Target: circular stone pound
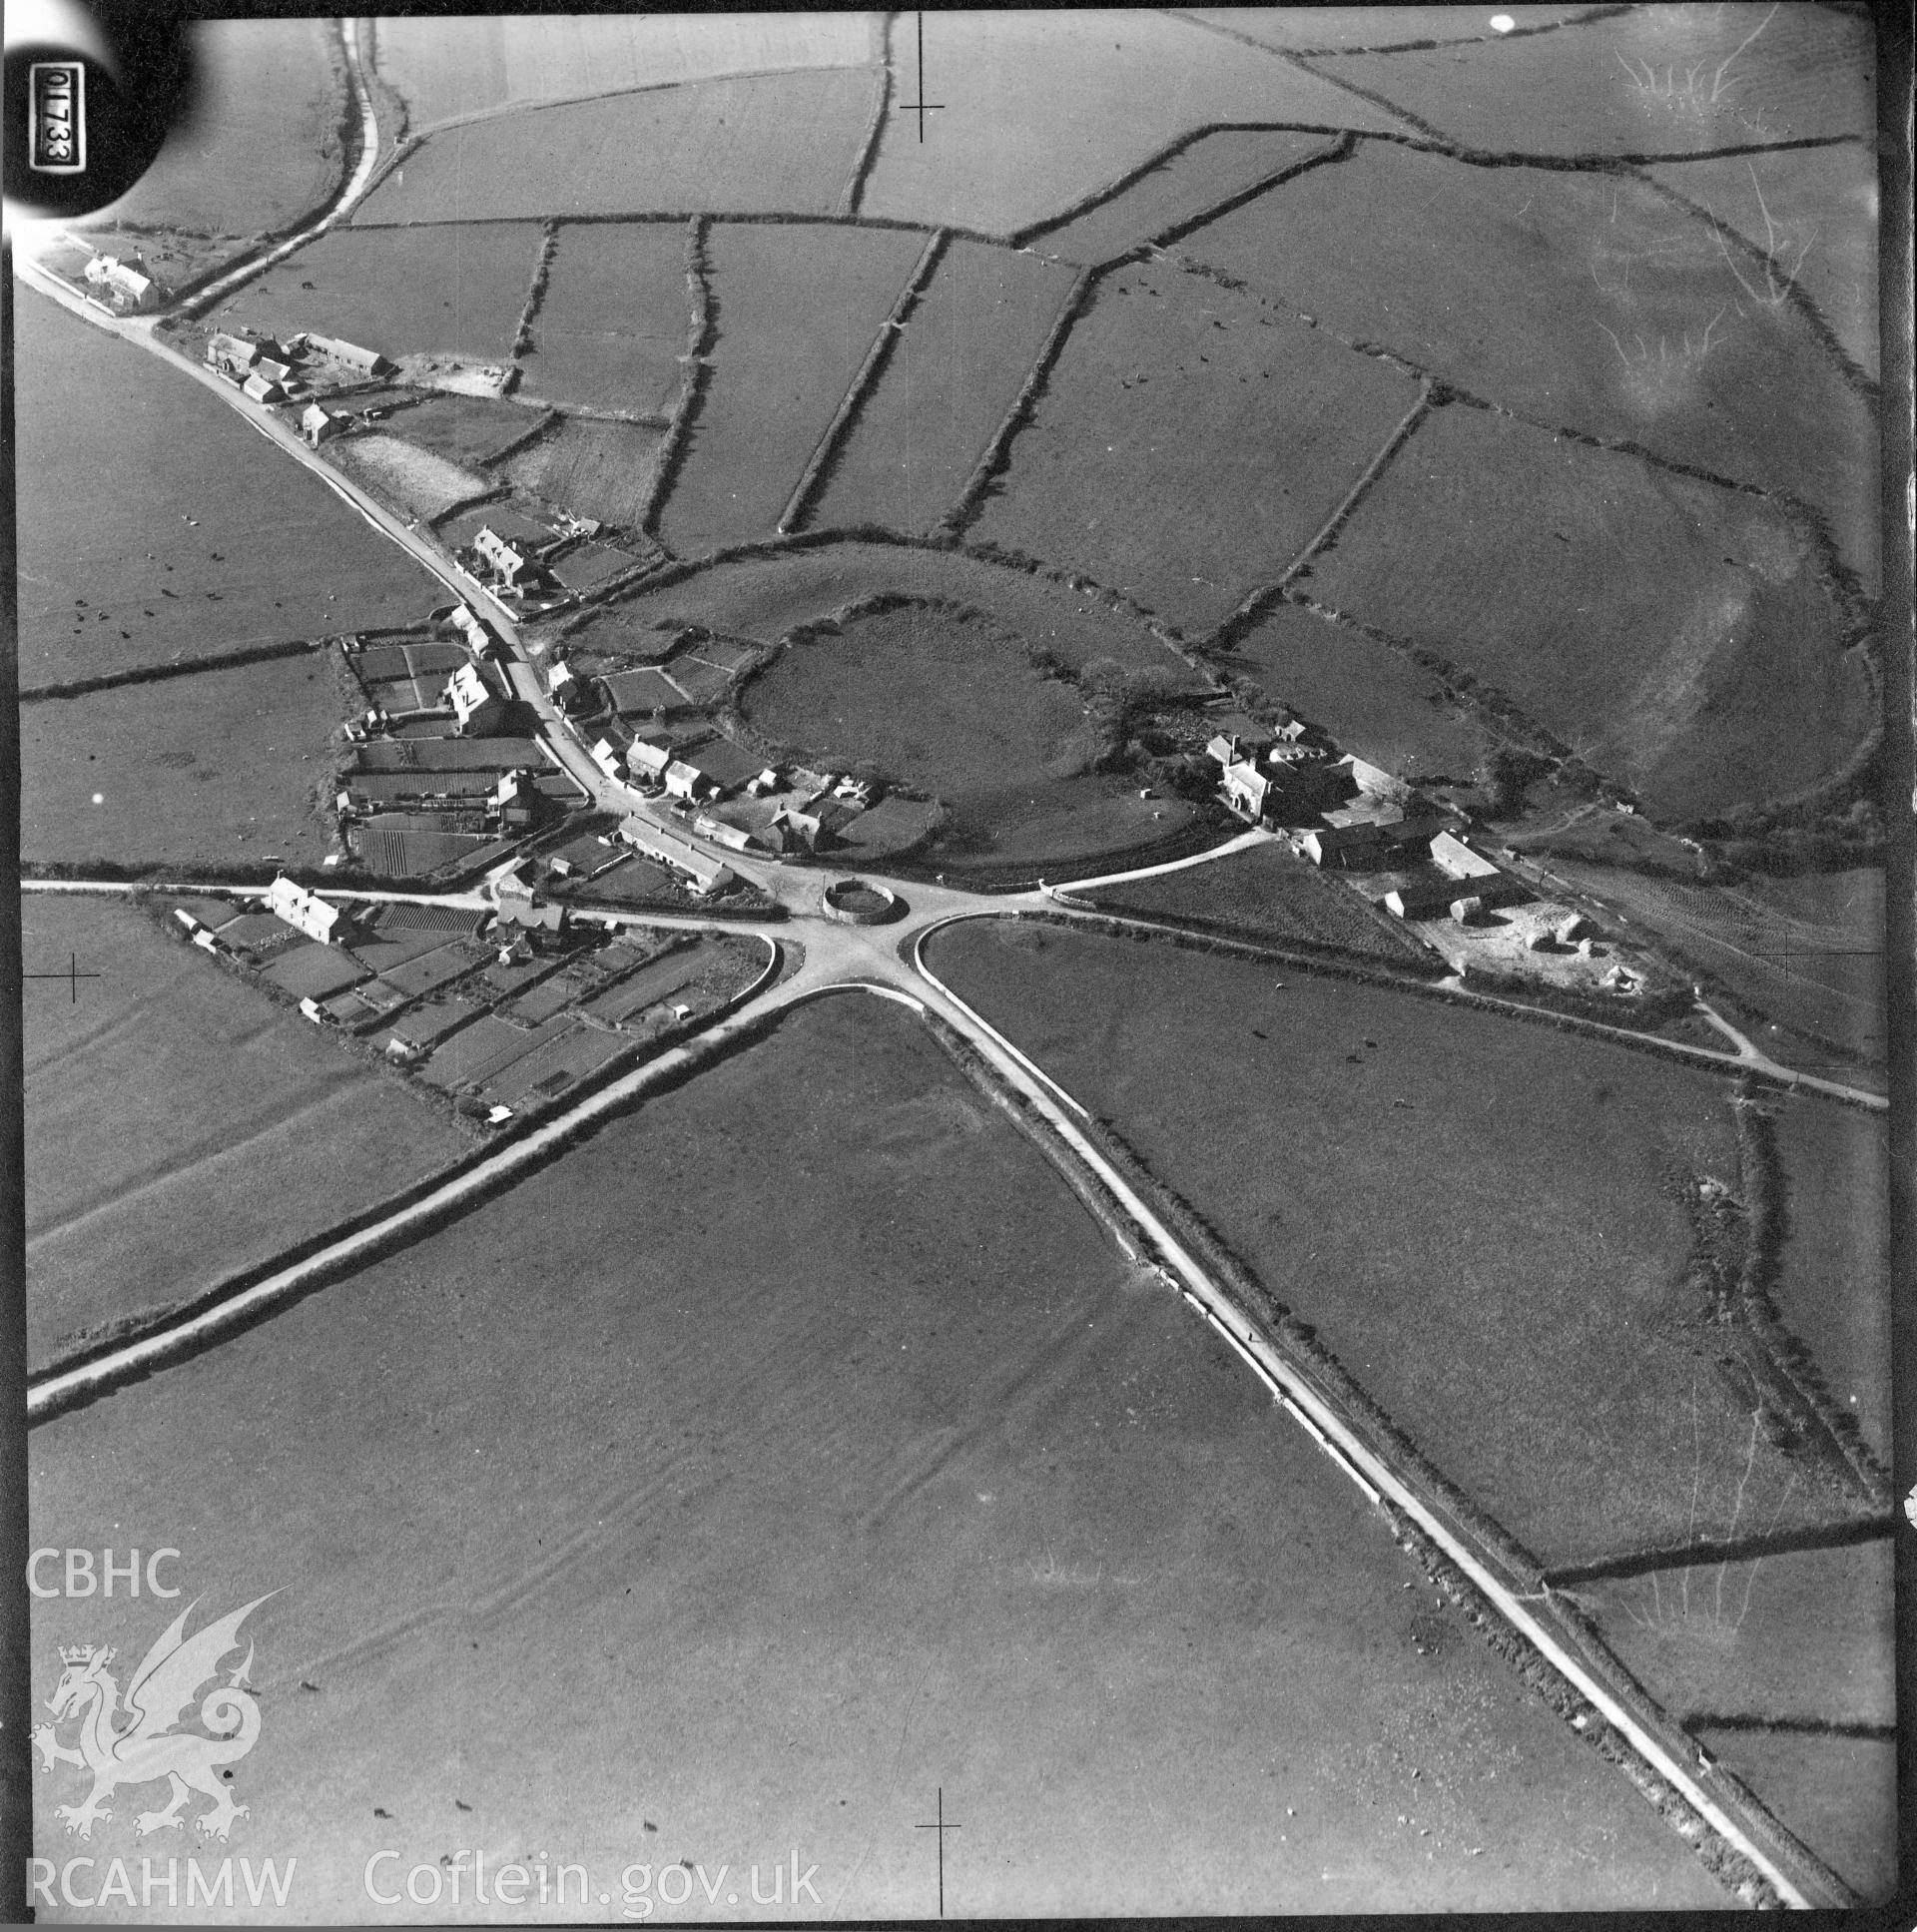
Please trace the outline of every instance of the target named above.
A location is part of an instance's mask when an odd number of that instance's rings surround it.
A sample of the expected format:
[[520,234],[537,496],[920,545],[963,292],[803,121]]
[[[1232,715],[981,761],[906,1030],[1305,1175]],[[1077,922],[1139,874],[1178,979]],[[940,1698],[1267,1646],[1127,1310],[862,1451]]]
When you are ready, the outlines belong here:
[[845,923],[868,926],[881,924],[900,916],[906,910],[897,895],[887,889],[856,878],[845,878],[827,887],[824,897],[825,910],[829,917]]

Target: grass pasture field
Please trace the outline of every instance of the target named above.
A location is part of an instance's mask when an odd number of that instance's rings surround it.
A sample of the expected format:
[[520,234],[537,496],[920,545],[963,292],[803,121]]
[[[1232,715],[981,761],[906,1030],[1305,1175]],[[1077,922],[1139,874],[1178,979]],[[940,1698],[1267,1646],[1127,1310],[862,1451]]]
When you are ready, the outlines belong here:
[[562,405],[629,414],[667,415],[674,406],[682,388],[690,320],[686,262],[687,231],[683,223],[571,224],[560,230],[547,284],[533,326],[533,351],[522,359],[521,394]]
[[[860,209],[863,214],[1004,235],[1053,219],[1143,165],[1173,140],[1213,121],[1407,132],[1400,118],[1314,75],[1160,15],[1117,11],[1091,14],[958,12],[926,20],[925,60],[928,73],[964,84],[964,118],[931,115],[923,145],[913,116],[895,113],[886,124]],[[890,36],[895,101],[908,101],[917,79],[916,43],[909,24],[900,22]]]
[[327,459],[383,500],[398,506],[412,519],[428,520],[496,486],[496,479],[466,467],[400,436],[374,432],[330,443]]
[[246,986],[200,952],[167,939],[140,913],[118,899],[28,894],[23,901],[23,944],[28,970],[65,967],[70,958],[99,976],[77,986],[28,981],[22,1001],[27,1121],[27,1336],[31,1360],[44,1363],[72,1333],[188,1295],[380,1197],[459,1153],[464,1143],[443,1119],[347,1054],[304,1019]]
[[826,69],[658,88],[575,104],[533,108],[442,130],[383,178],[354,214],[357,226],[599,215],[645,216],[706,210],[731,214],[830,214],[836,210],[877,97],[881,78],[870,69]]
[[1370,906],[1358,895],[1274,841],[1198,866],[1097,890],[1091,899],[1101,909],[1254,938],[1372,956],[1398,966],[1432,966],[1435,956],[1398,921]]
[[1891,1899],[1898,1884],[1896,1848],[1899,1822],[1896,1738],[1892,1737],[1706,1728],[1699,1737],[1732,1774],[1766,1797],[1782,1823],[1818,1852],[1869,1901]]
[[1766,502],[1565,439],[1498,413],[1452,405],[1423,424],[1361,503],[1333,548],[1313,564],[1310,591],[1328,606],[1433,648],[1504,692],[1593,765],[1632,786],[1654,817],[1681,822],[1805,790],[1841,768],[1871,728],[1871,687],[1860,659],[1838,649],[1840,622],[1808,541]]
[[188,29],[197,87],[193,108],[176,125],[148,173],[88,226],[156,231],[139,239],[162,283],[175,290],[201,278],[259,238],[285,232],[324,206],[343,184],[340,126],[347,107],[344,73],[333,48],[335,29],[324,20],[199,19]]
[[1155,1174],[1209,1220],[1439,1469],[1548,1564],[1581,1561],[1770,1519],[1787,1496],[1791,1522],[1843,1509],[1767,1442],[1750,1455],[1750,1410],[1712,1366],[1700,1295],[1686,1284],[1692,1229],[1668,1178],[1682,1169],[1736,1182],[1728,1084],[1717,1077],[1615,1046],[1375,986],[1190,951],[1000,922],[973,922],[939,934],[927,949],[932,967],[1098,1116],[1109,1118]]
[[1874,138],[1873,46],[1869,21],[1830,9],[1751,4],[1716,7],[1647,7],[1547,35],[1426,51],[1344,56],[1325,61],[1319,71],[1369,92],[1455,142],[1489,152],[1599,155],[1683,154],[1815,138]]
[[[1277,50],[1301,53],[1334,49],[1344,51],[1392,46],[1409,41],[1487,41],[1493,39],[1483,7],[1438,4],[1410,6],[1214,7],[1185,9],[1184,17],[1210,24]],[[1531,32],[1576,20],[1591,9],[1581,5],[1512,5],[1503,10],[1516,27]]]
[[905,545],[846,541],[709,566],[669,584],[645,589],[600,613],[575,635],[581,648],[661,657],[674,627],[699,624],[720,633],[773,644],[803,623],[826,618],[866,597],[897,594],[917,601],[944,600],[983,611],[1027,645],[1043,647],[1075,670],[1093,658],[1110,657],[1128,672],[1156,668],[1183,680],[1192,677],[1187,663],[1157,640],[1140,621],[1090,591],[1078,591],[1044,577],[957,552]]
[[[1784,880],[1750,880],[1738,885],[1663,880],[1615,868],[1585,865],[1552,857],[1551,869],[1619,908],[1757,1011],[1792,1032],[1833,1043],[1881,1066],[1887,1061],[1882,871],[1870,869]],[[1760,1041],[1779,1058],[1795,1059],[1778,1049],[1774,1034],[1764,1030]]]
[[1874,379],[1880,367],[1877,235],[1878,171],[1873,150],[1857,141],[1819,148],[1712,158],[1657,166],[1646,171],[1653,182],[1707,212],[1773,260],[1773,275],[1767,280],[1763,263],[1739,262],[1754,287],[1768,294],[1787,274],[1817,308],[1849,355]]
[[1755,1561],[1674,1568],[1646,1577],[1598,1580],[1570,1587],[1577,1602],[1595,1618],[1610,1647],[1658,1700],[1677,1717],[1723,1716],[1845,1725],[1889,1725],[1894,1721],[1896,1659],[1892,1550],[1887,1539],[1860,1545],[1771,1555]]
[[[106,1510],[169,1546],[210,1613],[277,1590],[247,1625],[269,1722],[239,1776],[250,1848],[297,1860],[306,1911],[361,1917],[367,1857],[397,1850],[400,1870],[478,1845],[489,1868],[545,1845],[612,1894],[633,1861],[768,1872],[795,1847],[822,1903],[859,1917],[927,1916],[939,1898],[925,1799],[943,1788],[947,1904],[954,1912],[1169,1912],[1219,1900],[1234,1910],[1723,1902],[1682,1840],[1432,1596],[1358,1492],[1176,1299],[1132,1272],[1042,1162],[899,1009],[847,994],[791,1015],[764,1041],[621,1118],[502,1197],[208,1355],[50,1424],[35,1438],[34,1544],[83,1546]],[[55,1642],[149,1640],[153,1610],[123,1598],[35,1604],[33,1695],[44,1699],[60,1669]],[[137,1855],[126,1810],[94,1834],[96,1856]],[[55,1778],[43,1778],[35,1822],[58,1843]]]
[[1399,651],[1299,604],[1277,604],[1237,643],[1227,669],[1254,677],[1270,698],[1327,732],[1342,747],[1407,780],[1473,777],[1489,751],[1485,730],[1448,700],[1438,679]]
[[518,105],[576,99],[742,73],[858,65],[875,59],[871,23],[854,14],[627,15],[623,16],[517,16],[438,19],[392,17],[376,22],[377,67],[383,79],[403,97],[413,133],[451,119]]
[[770,534],[926,245],[916,233],[831,226],[715,223],[706,247],[717,325],[709,381],[682,466],[666,498],[659,530],[674,550],[687,555]]
[[[1306,173],[1188,237],[1180,251],[1314,318],[1346,340],[1375,342],[1471,392],[1539,421],[1641,444],[1662,457],[1803,499],[1826,516],[1840,553],[1869,580],[1876,570],[1878,520],[1875,418],[1834,358],[1793,310],[1750,297],[1764,291],[1762,265],[1725,255],[1708,224],[1645,185],[1614,174],[1478,166],[1381,142],[1361,142],[1350,160]],[[1352,208],[1368,211],[1361,236],[1351,234]]]
[[431,587],[423,572],[316,480],[303,474],[200,384],[17,285],[14,308],[20,682],[26,689],[358,627],[373,628],[411,621]]
[[290,867],[317,866],[328,848],[327,830],[314,810],[320,791],[329,799],[330,741],[343,713],[330,661],[318,652],[33,704],[20,714],[22,862],[128,866],[256,864],[275,854]]
[[1199,216],[1275,173],[1329,152],[1334,144],[1325,136],[1295,132],[1230,130],[1210,133],[1115,196],[1035,238],[1032,244],[1041,255],[1088,266],[1110,261]]
[[508,360],[520,315],[528,296],[542,239],[538,223],[439,224],[397,233],[340,228],[321,236],[227,298],[209,318],[216,326],[249,326],[279,337],[302,330],[342,337],[397,359],[403,355],[447,353],[500,364]]
[[386,419],[390,432],[431,452],[468,467],[483,465],[534,429],[542,417],[538,410],[518,403],[468,395],[439,393]]
[[[746,687],[741,706],[752,725],[799,757],[846,763],[872,760],[895,782],[935,794],[954,814],[934,850],[967,856],[1079,857],[1098,852],[1111,827],[1102,809],[1123,787],[1089,772],[1097,741],[1076,686],[1044,677],[1030,665],[1018,637],[989,620],[921,605],[847,621],[840,634],[793,643]],[[1156,830],[1167,833],[1189,818],[1189,810],[1168,799]],[[1096,815],[1082,839],[1074,829],[1081,800]],[[1122,844],[1137,844],[1136,824],[1119,821]]]
[[1412,379],[1250,299],[1153,261],[1108,275],[1074,327],[1029,421],[1011,442],[1006,472],[987,493],[972,534],[1080,567],[1183,626],[1216,624],[1256,585],[1279,576],[1334,511],[1419,396]]
[[642,521],[663,432],[637,423],[570,418],[503,462],[502,471],[519,488],[557,507],[614,526],[636,526]]
[[1070,271],[1026,255],[957,237],[949,244],[844,443],[810,521],[817,526],[878,524],[915,532],[928,531],[953,507],[1033,364],[1073,284]]

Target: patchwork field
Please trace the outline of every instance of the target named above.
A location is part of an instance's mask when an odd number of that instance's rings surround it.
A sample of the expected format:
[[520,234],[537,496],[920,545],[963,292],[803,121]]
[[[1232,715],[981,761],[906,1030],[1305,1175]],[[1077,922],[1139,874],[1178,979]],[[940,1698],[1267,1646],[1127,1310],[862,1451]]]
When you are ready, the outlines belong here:
[[257,434],[200,384],[16,284],[13,336],[15,361],[20,683],[28,688],[273,642],[411,621],[429,592],[429,579],[398,550]]
[[[1875,868],[1788,880],[1750,881],[1741,886],[1686,884],[1552,857],[1552,870],[1613,904],[1758,1011],[1793,1031],[1845,1047],[1879,1065],[1887,1063],[1887,1015],[1884,999],[1884,874]],[[1800,1064],[1767,1030],[1762,1043],[1775,1055]],[[1826,1049],[1817,1058],[1827,1071],[1832,1057]]]
[[1484,730],[1446,698],[1438,679],[1399,651],[1298,604],[1276,605],[1236,646],[1228,669],[1254,677],[1270,697],[1328,733],[1343,748],[1405,779],[1472,778],[1488,752]]
[[[682,387],[690,319],[687,283],[687,229],[681,223],[566,226],[560,231],[545,293],[533,325],[534,351],[523,359],[520,392],[556,403],[633,414],[669,414]],[[477,24],[497,27],[514,23],[491,21]]]
[[1878,169],[1870,147],[1849,142],[1823,148],[1709,159],[1658,166],[1647,171],[1652,180],[1744,237],[1771,263],[1738,261],[1754,290],[1770,296],[1788,276],[1816,306],[1844,348],[1874,378],[1879,368],[1878,247]]
[[[1648,187],[1614,175],[1476,166],[1383,143],[1362,143],[1350,161],[1307,173],[1189,237],[1184,252],[1315,318],[1346,339],[1376,342],[1479,395],[1548,423],[1636,442],[1665,457],[1806,500],[1823,513],[1845,558],[1868,578],[1876,571],[1878,511],[1875,419],[1834,358],[1790,308],[1752,299],[1750,285],[1763,294],[1762,266],[1725,255],[1710,226]],[[1352,236],[1352,208],[1367,210],[1361,237]]]
[[23,948],[28,970],[78,967],[101,975],[77,985],[29,980],[22,1000],[27,1108],[27,1335],[30,1360],[46,1362],[73,1332],[183,1298],[381,1197],[457,1154],[464,1144],[442,1118],[339,1049],[305,1020],[243,985],[200,952],[170,941],[124,902],[31,894],[23,899]]
[[[297,1857],[305,1910],[361,1918],[365,1859],[382,1848],[428,1866],[456,1843],[500,1862],[548,1845],[618,1901],[624,1867],[770,1868],[796,1846],[822,1903],[861,1917],[928,1915],[938,1899],[923,1798],[943,1788],[948,1906],[957,1913],[1329,1909],[1722,1903],[1713,1880],[1613,1769],[1539,1704],[1418,1579],[1364,1500],[1172,1297],[1132,1276],[1051,1173],[898,1010],[850,996],[797,1013],[762,1044],[620,1120],[492,1205],[204,1358],[48,1426],[36,1437],[33,1542],[80,1545],[107,1509],[182,1552],[176,1572],[212,1610],[278,1591],[248,1623],[270,1722],[241,1772],[235,1855]],[[124,1600],[36,1604],[34,1696],[50,1691],[60,1642],[150,1640],[152,1610]],[[125,1814],[95,1834],[96,1856],[137,1855]],[[56,1844],[52,1778],[40,1780],[37,1825]]]
[[[1211,122],[1232,121],[1405,132],[1398,117],[1331,83],[1170,18],[1132,11],[1077,15],[962,13],[927,18],[924,62],[936,88],[940,73],[964,80],[964,113],[930,116],[926,142],[917,141],[916,117],[895,114],[887,122],[861,204],[862,214],[1007,234],[1056,217],[1143,164],[1175,138]],[[895,101],[911,100],[918,73],[915,35],[903,21],[891,34]]]
[[1565,32],[1440,51],[1338,57],[1323,69],[1462,144],[1494,152],[1623,155],[1681,154],[1765,143],[1846,136],[1871,138],[1875,124],[1872,33],[1867,19],[1826,9],[1783,6],[1771,13],[1754,3],[1706,9],[1649,7]]
[[741,14],[712,15],[455,17],[448,19],[382,17],[375,27],[379,74],[406,100],[411,131],[514,104],[574,99],[740,73],[856,65],[875,59],[871,22],[858,14]]
[[1765,1442],[1750,1453],[1750,1410],[1709,1359],[1702,1298],[1685,1283],[1692,1230],[1669,1176],[1686,1170],[1735,1181],[1727,1085],[1714,1077],[1606,1044],[1367,985],[1273,969],[1154,942],[1143,945],[1000,922],[952,928],[927,949],[932,967],[1096,1114],[1112,1120],[1157,1176],[1206,1216],[1441,1470],[1546,1562],[1584,1560],[1773,1517],[1788,1496],[1792,1522],[1843,1508]]
[[971,534],[1077,566],[1184,626],[1206,626],[1222,619],[1252,587],[1280,575],[1330,516],[1419,396],[1409,377],[1255,302],[1160,263],[1130,266],[1107,278],[1078,322]]
[[354,215],[358,225],[480,221],[527,217],[713,212],[826,214],[835,212],[875,104],[881,77],[871,69],[830,69],[662,88],[480,120],[433,135],[378,185]]
[[346,109],[344,76],[332,51],[333,30],[326,21],[199,19],[188,28],[198,90],[191,114],[177,124],[148,173],[89,227],[112,229],[130,224],[165,232],[161,237],[140,237],[140,246],[162,283],[174,290],[202,277],[257,238],[287,231],[323,206],[342,184],[344,159],[338,132]]
[[1198,866],[1097,890],[1089,896],[1099,908],[1254,938],[1371,956],[1401,966],[1434,965],[1436,957],[1398,922],[1275,841]]
[[29,706],[21,711],[21,857],[26,863],[233,865],[278,856],[289,866],[317,866],[328,847],[326,828],[314,812],[319,796],[330,796],[329,741],[343,714],[328,657],[315,654],[217,670]]
[[1870,687],[1861,660],[1838,650],[1839,620],[1807,541],[1768,504],[1482,410],[1451,406],[1425,422],[1362,502],[1334,547],[1313,566],[1312,594],[1329,606],[1436,649],[1503,691],[1594,765],[1633,786],[1654,816],[1682,821],[1805,790],[1840,768],[1871,727]]
[[604,612],[575,635],[581,647],[662,657],[673,629],[696,623],[719,633],[776,643],[799,624],[827,617],[866,597],[898,594],[918,601],[942,599],[981,610],[1028,645],[1045,648],[1074,670],[1092,658],[1109,657],[1127,671],[1157,668],[1184,678],[1190,669],[1135,618],[1106,604],[1097,594],[955,552],[891,544],[845,542],[715,565],[658,588],[646,589]]
[[817,226],[717,224],[711,229],[707,250],[717,331],[708,386],[692,427],[688,453],[666,499],[660,531],[672,549],[690,555],[771,532],[925,247],[925,237],[910,232]]
[[1322,136],[1285,131],[1224,131],[1203,138],[1109,200],[1034,238],[1032,245],[1042,255],[1088,266],[1112,260],[1198,217],[1276,173],[1330,152],[1334,144]]
[[1073,282],[1069,271],[1031,256],[960,239],[951,242],[903,329],[873,392],[867,397],[810,520],[816,526],[877,524],[914,532],[925,532],[953,507],[1031,368]]
[[219,326],[249,326],[279,337],[302,330],[343,337],[394,358],[409,354],[449,353],[503,364],[508,359],[520,315],[528,296],[542,237],[536,222],[435,226],[400,235],[343,228],[330,231],[226,299],[210,318]]
[[612,525],[636,526],[643,520],[663,431],[641,424],[571,418],[507,460],[500,469],[516,486],[559,508]]
[[[798,756],[876,763],[888,777],[939,797],[955,815],[934,850],[971,857],[1031,854],[1028,828],[1035,819],[1047,827],[1036,854],[1080,857],[1102,849],[1097,831],[1082,841],[1073,829],[1078,801],[1096,808],[1121,789],[1087,771],[1097,742],[1078,689],[1034,670],[1018,638],[991,621],[924,607],[909,607],[848,621],[840,634],[792,644],[746,688],[742,707],[753,725]],[[1190,816],[1176,801],[1164,801],[1159,830],[1166,833]],[[1137,832],[1127,825],[1123,843],[1136,843]]]

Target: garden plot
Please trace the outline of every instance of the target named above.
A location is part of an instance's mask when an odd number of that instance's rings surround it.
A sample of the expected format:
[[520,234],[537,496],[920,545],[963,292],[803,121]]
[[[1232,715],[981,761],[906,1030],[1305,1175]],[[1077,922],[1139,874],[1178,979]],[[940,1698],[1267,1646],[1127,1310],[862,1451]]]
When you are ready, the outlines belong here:
[[1184,626],[1218,623],[1253,588],[1282,574],[1326,522],[1419,398],[1419,387],[1407,376],[1243,296],[1155,262],[1114,271],[1074,326],[1028,423],[1011,441],[1008,466],[970,534],[1079,568]]
[[1636,443],[1665,458],[1805,500],[1825,516],[1842,556],[1868,580],[1875,574],[1878,537],[1877,434],[1871,407],[1808,324],[1784,301],[1771,302],[1761,264],[1725,252],[1708,223],[1626,176],[1546,169],[1467,166],[1446,156],[1364,142],[1349,161],[1310,172],[1188,237],[1178,252],[1251,285],[1290,313],[1307,313],[1347,341],[1375,343],[1473,393],[1550,425]]
[[954,506],[1024,382],[1073,284],[1069,269],[1023,254],[960,238],[951,242],[892,348],[891,354],[830,471],[828,483],[809,520],[816,526],[878,525],[914,532],[928,531]]
[[911,232],[818,226],[715,223],[706,244],[718,328],[706,391],[693,422],[686,455],[665,500],[660,533],[674,550],[690,555],[749,538],[770,535],[920,255],[926,238]]
[[1437,651],[1509,696],[1590,763],[1634,787],[1654,816],[1684,820],[1802,791],[1839,769],[1871,727],[1871,687],[1857,654],[1839,650],[1840,620],[1808,540],[1768,503],[1485,411],[1451,406],[1425,422],[1362,502],[1335,546],[1313,567],[1311,594],[1331,606]]
[[540,412],[522,404],[466,395],[448,394],[433,397],[390,418],[387,427],[402,439],[466,467],[484,466],[503,451],[535,431],[541,420]]
[[829,214],[836,210],[880,91],[877,71],[854,69],[794,73],[661,88],[577,104],[531,109],[444,129],[384,178],[355,214],[356,226],[600,215],[638,216],[692,212]]

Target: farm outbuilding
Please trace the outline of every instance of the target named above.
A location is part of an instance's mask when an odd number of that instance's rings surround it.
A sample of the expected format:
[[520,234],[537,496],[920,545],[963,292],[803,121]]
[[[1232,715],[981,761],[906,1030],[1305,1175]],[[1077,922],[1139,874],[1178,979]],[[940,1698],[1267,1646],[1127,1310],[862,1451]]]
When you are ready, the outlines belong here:
[[361,376],[372,378],[391,372],[393,364],[380,352],[343,339],[309,332],[305,338],[308,347],[314,352]]
[[283,385],[261,373],[257,372],[249,375],[242,385],[244,393],[254,400],[264,403],[273,403],[285,400],[285,390]]
[[627,750],[627,766],[630,773],[643,782],[662,784],[667,769],[675,762],[671,748],[637,740]]
[[669,796],[692,801],[705,797],[712,788],[709,780],[692,765],[682,760],[674,759],[666,767],[663,774],[663,784]]
[[1500,876],[1499,869],[1494,862],[1477,852],[1452,833],[1443,831],[1432,840],[1430,851],[1433,862],[1454,880],[1494,880]]
[[1454,881],[1443,877],[1406,883],[1386,895],[1383,904],[1398,919],[1422,920],[1449,914],[1457,889]]
[[689,842],[635,815],[622,821],[619,836],[628,844],[687,875],[701,894],[712,894],[733,883],[736,875],[722,863],[710,858]]

